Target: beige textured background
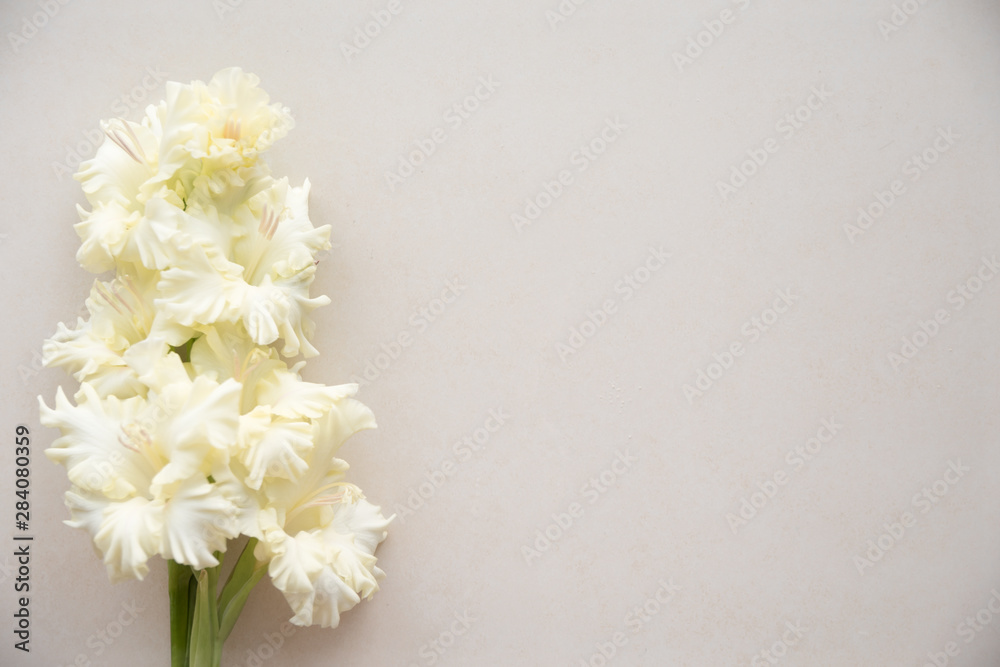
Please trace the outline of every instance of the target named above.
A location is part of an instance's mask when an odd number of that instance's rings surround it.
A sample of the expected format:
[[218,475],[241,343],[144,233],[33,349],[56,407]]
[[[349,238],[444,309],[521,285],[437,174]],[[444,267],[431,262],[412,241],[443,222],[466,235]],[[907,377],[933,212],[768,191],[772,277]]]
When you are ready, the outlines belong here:
[[[4,288],[3,446],[0,469],[0,535],[13,534],[13,430],[21,422],[33,432],[31,655],[12,650],[13,556],[0,556],[0,663],[7,665],[161,665],[168,657],[166,570],[160,561],[146,581],[110,586],[83,533],[62,526],[65,473],[40,454],[55,434],[39,427],[35,396],[72,382],[59,371],[38,371],[37,354],[58,321],[75,319],[92,279],[74,264],[76,183],[63,173],[102,117],[138,117],[143,105],[161,99],[164,80],[208,79],[219,68],[236,64],[259,75],[272,98],[292,108],[298,127],[270,155],[275,173],[313,180],[312,220],[333,225],[336,246],[321,264],[315,288],[334,300],[318,314],[317,358],[306,377],[334,384],[369,373],[359,397],[373,408],[381,426],[345,447],[355,480],[387,512],[403,513],[378,553],[388,576],[375,599],[354,609],[336,631],[305,629],[279,636],[291,612],[265,579],[226,646],[225,665],[831,665],[1000,665],[1000,592],[1000,453],[997,449],[1000,279],[976,283],[999,252],[1000,5],[984,0],[811,3],[786,0],[457,2],[170,2],[5,0],[0,9],[0,275]],[[441,127],[445,141],[402,183],[390,183],[385,174]],[[569,184],[520,232],[510,218],[562,175]],[[861,235],[844,228],[898,180],[894,203]],[[735,192],[723,197],[717,184],[762,148],[768,160]],[[343,51],[373,14],[392,19],[358,54]],[[475,93],[481,76],[494,82],[459,125],[446,111]],[[606,151],[590,160],[580,153],[610,122]],[[881,558],[859,572],[858,560],[890,529]],[[920,352],[895,368],[889,357],[916,335]],[[701,369],[717,377],[703,396],[686,398]],[[559,353],[574,328],[590,335],[574,354]],[[762,505],[745,525],[730,526],[745,500]],[[918,334],[940,309],[948,317],[931,338]],[[690,63],[677,63],[691,39],[706,44]],[[488,435],[481,431],[493,409],[505,422]],[[452,304],[436,303],[450,280],[458,285]],[[665,264],[649,261],[651,248],[670,254]],[[479,452],[454,444],[479,435]],[[725,352],[737,341],[743,353],[730,364]]]

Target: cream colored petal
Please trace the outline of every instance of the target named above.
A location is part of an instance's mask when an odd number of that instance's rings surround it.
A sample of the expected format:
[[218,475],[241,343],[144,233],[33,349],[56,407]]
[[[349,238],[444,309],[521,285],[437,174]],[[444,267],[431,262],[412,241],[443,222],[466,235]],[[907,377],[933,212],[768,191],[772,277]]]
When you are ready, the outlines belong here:
[[143,579],[149,570],[148,561],[156,553],[163,534],[164,522],[164,508],[162,503],[152,502],[144,498],[135,497],[122,502],[110,502],[105,509],[102,524],[94,537],[95,546],[103,553],[110,580],[114,582],[126,579]]
[[142,216],[139,210],[130,210],[118,202],[113,200],[95,205],[89,212],[77,206],[81,221],[75,224],[74,228],[81,240],[81,245],[75,256],[83,268],[94,273],[100,273],[115,269],[116,259],[120,257],[127,243],[130,230],[138,223]]
[[324,531],[334,531],[340,534],[349,534],[354,536],[356,546],[369,554],[374,554],[378,544],[385,540],[388,533],[387,528],[395,516],[387,518],[382,515],[381,508],[364,499],[360,499],[354,503],[344,503],[337,505],[333,521]]
[[71,405],[60,386],[57,390],[56,408],[49,408],[39,398],[41,422],[46,427],[61,429],[62,436],[55,439],[45,453],[50,460],[66,467],[69,480],[81,489],[103,494],[110,498],[126,498],[148,484],[149,470],[140,456],[127,446],[128,442],[121,426],[132,422],[145,402],[142,398],[133,398],[122,401],[113,396],[101,401],[96,392],[88,383],[82,383],[81,388],[81,400],[78,406]]
[[295,614],[290,621],[297,625],[318,625],[322,627],[337,627],[342,613],[353,607],[363,598],[370,598],[378,589],[378,582],[385,575],[376,565],[376,559],[371,553],[384,536],[385,520],[374,506],[367,505],[343,511],[339,525],[353,527],[366,532],[366,537],[338,531],[334,524],[322,529],[299,531],[292,536],[273,523],[265,527],[265,546],[257,556],[271,557],[269,569],[274,585],[282,592]]
[[356,606],[361,598],[351,586],[336,574],[331,567],[326,567],[317,576],[312,589],[305,593],[286,593],[285,597],[295,614],[289,621],[298,626],[316,625],[324,628],[335,628],[339,625],[341,614]]
[[[236,137],[235,147],[245,156],[267,150],[274,142],[285,136],[294,124],[288,109],[278,104],[270,104],[269,95],[259,87],[259,78],[255,75],[243,72],[240,68],[227,68],[216,73],[205,88],[205,103],[215,109],[217,119],[225,121],[231,129],[226,133],[226,125],[213,127],[217,137],[230,136]],[[238,122],[238,133],[232,126]]]
[[264,538],[263,528],[261,524],[260,517],[264,510],[264,500],[262,495],[246,486],[240,479],[245,478],[246,471],[238,460],[234,459],[227,465],[218,465],[213,468],[212,475],[217,491],[232,502],[236,509],[235,517],[237,532],[260,540]]
[[117,119],[101,124],[106,136],[93,158],[83,162],[74,177],[80,182],[90,204],[116,202],[127,207],[133,205],[142,186],[155,172],[157,139],[151,130],[139,123]]
[[122,355],[122,359],[143,385],[150,390],[157,393],[162,392],[167,386],[180,383],[185,384],[191,381],[188,371],[177,353],[171,352],[168,344],[164,339],[157,337],[150,337],[132,346]]
[[268,405],[274,414],[288,418],[302,418],[317,419],[327,412],[334,403],[340,399],[354,395],[358,388],[358,384],[347,384],[332,386],[302,381],[298,373],[285,369],[275,369],[273,372],[261,378],[257,387],[258,402],[263,405]]
[[327,564],[327,558],[322,541],[314,533],[302,532],[293,537],[277,530],[265,532],[267,539],[266,543],[270,548],[272,555],[269,566],[269,574],[275,587],[284,593],[308,593],[313,590],[313,582]]
[[193,381],[181,382],[166,386],[158,396],[157,403],[149,408],[147,419],[156,425],[152,437],[167,462],[152,480],[152,493],[160,493],[160,488],[199,474],[207,475],[217,462],[227,463],[230,449],[237,442],[239,422],[239,397],[241,385],[232,379],[219,384],[205,377],[196,377]]
[[[112,396],[125,399],[137,396],[144,397],[146,393],[146,387],[129,367],[116,365],[101,365],[94,373],[83,378],[95,391],[100,397],[105,398]],[[81,396],[80,390],[74,396],[74,400],[79,400]]]
[[314,523],[306,513],[306,508],[316,505],[316,501],[338,493],[348,466],[343,460],[336,458],[337,452],[345,440],[358,431],[376,427],[374,416],[368,408],[358,401],[350,398],[337,400],[323,418],[313,421],[313,448],[309,458],[309,468],[295,483],[281,479],[268,480],[262,487],[271,505],[282,508],[290,514],[289,525],[295,516],[305,515],[302,520],[307,524]]
[[[170,331],[170,324],[180,325],[183,335],[187,335],[189,327],[200,325],[209,326],[221,322],[234,322],[239,316],[246,286],[239,266],[231,263],[215,251],[208,250],[193,242],[182,251],[185,257],[183,265],[174,266],[162,272],[158,288],[161,296],[154,301],[157,309],[156,318],[161,330],[166,333]],[[185,342],[186,338],[175,341],[168,333],[167,337],[173,346]]]
[[78,381],[84,381],[98,372],[104,366],[126,366],[120,354],[108,348],[106,343],[94,336],[90,323],[79,317],[76,329],[70,329],[60,322],[55,335],[43,343],[42,352],[42,363],[47,367],[61,367]]
[[274,279],[290,277],[305,269],[314,265],[317,252],[331,248],[329,240],[330,228],[326,226],[315,228],[309,218],[307,201],[310,187],[308,179],[301,188],[288,188],[287,179],[279,179],[267,190],[259,194],[239,212],[238,221],[245,229],[242,240],[234,247],[234,260],[246,267],[245,277],[251,284],[260,284],[266,274]]
[[164,491],[158,498],[164,502],[164,527],[160,550],[164,557],[202,570],[219,564],[213,552],[226,550],[226,541],[238,536],[238,507],[215,486],[203,478],[191,477]]
[[282,326],[291,315],[292,303],[284,291],[272,285],[268,276],[261,285],[246,285],[242,293],[241,314],[243,323],[251,339],[258,345],[270,345],[280,336]]
[[95,280],[86,303],[87,309],[91,313],[90,324],[94,336],[106,343],[109,348],[121,354],[132,345],[145,339],[150,331],[154,315],[153,303],[157,273],[133,266],[125,271],[121,271],[110,281]]
[[[308,465],[303,457],[307,456],[312,447],[312,429],[310,423],[303,421],[272,420],[268,413],[266,421],[261,421],[259,411],[251,421],[246,415],[241,420],[247,419],[248,428],[241,429],[242,448],[239,455],[241,462],[246,466],[248,473],[245,481],[248,487],[255,490],[259,490],[265,477],[288,479],[294,481],[304,473]],[[257,409],[266,413],[266,407]]]

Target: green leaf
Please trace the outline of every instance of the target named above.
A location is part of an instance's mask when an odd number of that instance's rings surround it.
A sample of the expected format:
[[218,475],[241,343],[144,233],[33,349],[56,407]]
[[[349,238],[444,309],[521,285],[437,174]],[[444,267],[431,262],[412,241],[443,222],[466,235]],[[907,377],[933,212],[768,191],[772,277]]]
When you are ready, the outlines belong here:
[[267,564],[262,562],[257,564],[243,584],[230,598],[225,608],[221,610],[219,633],[220,643],[227,638],[235,625],[243,608],[247,601],[250,594],[255,586],[267,571]]
[[218,620],[215,593],[212,583],[215,578],[211,572],[217,568],[208,569],[197,573],[197,588],[195,608],[190,641],[190,667],[215,667],[219,664],[216,655],[216,644],[218,640]]
[[252,537],[245,546],[237,562],[225,584],[219,599],[219,617],[220,623],[219,632],[220,640],[225,641],[234,627],[243,608],[251,592],[266,571],[266,563],[258,563],[254,555],[254,549],[258,540]]
[[257,538],[250,538],[225,583],[219,598],[218,605],[221,615],[232,598],[251,574],[256,564],[256,560],[253,554],[255,546],[258,542]]

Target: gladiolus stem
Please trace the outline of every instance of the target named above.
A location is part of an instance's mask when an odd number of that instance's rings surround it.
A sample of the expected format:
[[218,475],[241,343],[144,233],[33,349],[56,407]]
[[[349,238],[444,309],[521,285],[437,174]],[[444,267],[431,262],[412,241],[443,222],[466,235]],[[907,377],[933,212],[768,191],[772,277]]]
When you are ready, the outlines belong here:
[[198,571],[172,560],[168,561],[170,604],[171,638],[171,667],[219,667],[224,643],[235,625],[253,588],[267,571],[267,564],[256,560],[253,552],[258,540],[252,537],[245,546],[217,598],[219,573],[221,569],[222,553],[215,553],[219,566]]
[[171,560],[168,563],[171,637],[171,667],[188,667],[188,646],[191,627],[191,608],[189,602],[189,585],[192,581],[193,575],[191,568]]

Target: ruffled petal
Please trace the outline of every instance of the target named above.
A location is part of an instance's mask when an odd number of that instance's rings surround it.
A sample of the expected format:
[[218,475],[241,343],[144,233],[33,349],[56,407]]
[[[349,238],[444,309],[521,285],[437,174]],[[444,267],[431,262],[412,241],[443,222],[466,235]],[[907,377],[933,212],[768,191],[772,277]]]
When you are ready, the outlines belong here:
[[174,266],[162,272],[159,286],[160,297],[155,300],[158,331],[163,332],[172,345],[180,345],[190,338],[190,328],[198,325],[209,326],[219,322],[234,322],[239,316],[246,285],[239,266],[231,263],[215,251],[209,251],[193,242],[184,250],[186,258],[182,266]]
[[326,565],[326,554],[321,540],[314,534],[303,531],[293,538],[277,528],[265,530],[264,545],[270,557],[269,574],[275,587],[284,593],[309,593],[313,588],[313,582]]
[[[358,501],[365,504],[343,504],[336,509],[340,519],[324,528],[298,532],[292,537],[272,520],[264,529],[265,539],[257,556],[271,557],[269,571],[273,583],[284,595],[295,614],[291,620],[294,625],[306,626],[337,627],[340,615],[354,606],[363,598],[370,598],[378,589],[378,583],[385,575],[376,565],[375,548],[385,537],[385,527],[389,522],[381,516],[378,508],[363,501]],[[349,532],[355,527],[358,533]]]
[[[323,504],[315,502],[334,494],[331,489],[342,485],[344,473],[348,468],[347,463],[336,457],[336,453],[347,438],[363,429],[376,428],[374,416],[368,407],[352,398],[344,398],[337,401],[323,417],[313,423],[313,448],[310,454],[308,470],[295,482],[279,479],[267,480],[262,488],[271,504],[289,511],[289,529],[299,525],[317,525],[317,521],[310,517],[316,511],[309,509]],[[299,524],[292,522],[297,516],[302,518]]]
[[83,382],[107,366],[125,367],[126,365],[120,354],[110,349],[105,342],[94,335],[90,322],[79,318],[76,328],[72,329],[59,322],[55,336],[43,342],[42,353],[42,364],[47,367],[60,367],[69,373],[78,381]]
[[80,182],[89,202],[93,205],[114,202],[126,207],[134,206],[143,185],[155,172],[156,145],[157,139],[153,132],[142,124],[116,119],[102,124],[106,137],[92,158],[83,162],[74,177]]
[[222,493],[222,487],[210,483],[204,478],[192,477],[163,492],[160,497],[164,501],[164,530],[160,549],[162,556],[201,570],[218,565],[214,552],[225,551],[227,540],[238,536],[238,508],[232,500]]
[[167,462],[152,480],[152,493],[159,493],[160,488],[200,473],[208,475],[217,461],[227,462],[230,447],[237,442],[239,423],[239,396],[242,386],[232,379],[220,384],[205,377],[197,377],[192,381],[185,381],[166,386],[159,397],[161,404],[150,407],[149,420],[157,423],[153,439],[158,445]]
[[291,370],[276,369],[271,373],[264,376],[258,382],[257,391],[258,403],[269,406],[271,411],[277,415],[291,419],[298,418],[316,419],[324,414],[340,399],[352,396],[357,392],[358,385],[354,383],[332,386],[303,381],[297,373]]
[[134,494],[148,483],[148,472],[137,455],[127,447],[128,441],[123,439],[122,425],[133,421],[144,402],[140,397],[123,401],[111,396],[102,402],[93,388],[84,382],[81,386],[81,400],[78,406],[71,405],[60,386],[57,390],[55,409],[50,408],[39,398],[41,422],[44,426],[60,429],[63,435],[55,440],[45,453],[50,460],[66,467],[69,480],[81,489],[103,494],[109,498],[124,498]]
[[115,261],[122,253],[128,241],[128,232],[138,223],[142,216],[140,211],[128,209],[116,200],[98,204],[89,212],[77,206],[81,221],[75,224],[74,228],[81,240],[81,245],[75,256],[83,268],[94,273],[101,273],[115,268]]
[[123,502],[110,502],[103,512],[103,520],[94,538],[95,545],[103,554],[109,577],[112,582],[128,579],[143,579],[149,570],[147,562],[156,553],[163,534],[164,509],[161,503],[149,501],[145,498],[136,497]]
[[306,421],[273,420],[268,409],[260,406],[251,413],[241,417],[241,451],[239,457],[247,468],[246,484],[250,489],[258,490],[266,476],[291,480],[297,480],[309,466],[304,458],[312,448],[312,425]]
[[232,138],[234,147],[245,157],[267,150],[274,142],[285,136],[295,124],[288,109],[279,104],[270,104],[269,95],[259,87],[259,78],[238,68],[227,68],[216,73],[206,87],[204,104],[212,107],[215,113],[216,125],[212,127],[217,142]]
[[377,546],[387,538],[387,528],[396,515],[387,518],[382,515],[381,508],[364,499],[360,499],[354,503],[344,503],[337,505],[333,521],[327,528],[340,534],[350,534],[354,536],[355,545],[369,554],[374,554]]

